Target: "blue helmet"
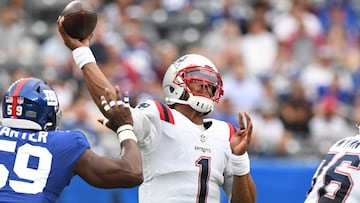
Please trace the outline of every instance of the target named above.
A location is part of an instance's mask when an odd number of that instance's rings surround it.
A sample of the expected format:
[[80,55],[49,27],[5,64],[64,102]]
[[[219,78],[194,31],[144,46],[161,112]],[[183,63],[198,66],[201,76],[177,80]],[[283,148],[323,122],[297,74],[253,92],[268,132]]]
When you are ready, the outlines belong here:
[[57,127],[60,115],[59,104],[57,96],[54,90],[47,85],[44,81],[36,78],[28,77],[30,78],[23,78],[16,81],[9,87],[8,91],[4,94],[2,106],[2,110],[3,116],[2,125],[15,128],[42,130],[48,131],[57,129]]

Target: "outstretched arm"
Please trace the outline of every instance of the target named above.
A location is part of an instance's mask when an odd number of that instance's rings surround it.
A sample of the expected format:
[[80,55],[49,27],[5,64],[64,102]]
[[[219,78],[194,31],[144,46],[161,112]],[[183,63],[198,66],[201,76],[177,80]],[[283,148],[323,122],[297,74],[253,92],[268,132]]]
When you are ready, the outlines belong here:
[[243,116],[239,112],[239,125],[240,129],[235,133],[230,142],[231,149],[234,156],[234,168],[235,172],[240,174],[235,175],[233,180],[231,202],[234,203],[256,203],[256,188],[250,173],[250,166],[249,159],[247,153],[247,149],[249,145],[251,140],[252,132],[253,127],[251,119],[248,113],[244,113],[246,118],[247,122],[246,128],[243,120]]
[[[140,152],[135,135],[132,128],[133,121],[128,102],[128,98],[124,98],[124,102],[121,102],[120,91],[119,87],[115,87],[117,97],[113,98],[109,90],[105,89],[106,96],[101,96],[101,105],[105,113],[104,115],[108,118],[105,125],[117,133],[122,151],[121,156],[119,159],[109,157],[99,156],[89,149],[88,149],[83,153],[74,166],[73,173],[77,174],[90,184],[96,187],[104,188],[133,187],[141,184],[143,180],[142,169],[142,165]],[[129,97],[126,93],[124,97]]]
[[94,186],[104,188],[127,187],[133,187],[140,184],[143,180],[141,158],[136,138],[132,130],[133,122],[131,112],[129,106],[117,102],[121,100],[120,90],[118,86],[114,88],[97,65],[94,57],[89,48],[91,35],[80,41],[69,36],[64,29],[63,24],[63,17],[60,16],[57,21],[58,30],[62,37],[66,46],[72,51],[76,64],[81,68],[87,87],[94,101],[99,109],[108,120],[106,126],[117,132],[122,150],[121,157],[117,159],[109,157],[101,157],[97,155],[89,149],[85,151],[74,166],[73,173],[77,174],[90,184]]
[[114,88],[110,82],[105,76],[101,70],[96,63],[94,57],[91,52],[89,47],[90,43],[91,35],[80,41],[80,40],[73,38],[67,34],[64,28],[62,23],[64,18],[60,16],[57,21],[58,30],[63,40],[65,45],[73,52],[74,59],[79,67],[82,70],[83,76],[89,92],[100,111],[104,114],[104,110],[101,105],[100,96],[104,94],[104,89],[106,88],[109,90],[113,97],[115,97],[115,92]]

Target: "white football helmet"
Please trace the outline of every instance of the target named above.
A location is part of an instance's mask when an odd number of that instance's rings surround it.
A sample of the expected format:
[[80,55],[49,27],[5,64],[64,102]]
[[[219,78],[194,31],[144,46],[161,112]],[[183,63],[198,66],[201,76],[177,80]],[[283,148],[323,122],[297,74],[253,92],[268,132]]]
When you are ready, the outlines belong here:
[[[214,108],[214,104],[219,102],[220,97],[223,95],[223,85],[221,77],[215,65],[206,57],[196,54],[187,54],[179,58],[173,63],[169,67],[164,76],[162,85],[165,101],[168,105],[172,105],[176,103],[187,104],[191,106],[196,111],[204,113],[210,113]],[[200,82],[206,86],[211,87],[211,98],[208,94],[195,92],[189,88],[189,84],[193,82]]]

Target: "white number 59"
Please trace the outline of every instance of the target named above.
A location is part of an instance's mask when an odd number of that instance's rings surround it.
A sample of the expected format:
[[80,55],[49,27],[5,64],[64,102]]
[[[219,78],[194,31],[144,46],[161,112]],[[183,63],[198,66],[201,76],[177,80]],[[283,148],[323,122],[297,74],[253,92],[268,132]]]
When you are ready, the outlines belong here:
[[[21,116],[22,114],[23,109],[22,106],[18,105],[17,107],[16,105],[16,116]],[[7,115],[12,115],[12,105],[7,105]]]
[[[13,170],[18,177],[22,179],[28,180],[29,181],[13,180],[9,180],[9,186],[16,192],[30,194],[35,194],[43,191],[46,184],[51,167],[52,160],[52,156],[50,152],[45,148],[40,146],[33,146],[29,144],[24,144],[18,148],[18,151],[14,163]],[[14,152],[16,148],[16,141],[12,141],[0,140],[0,151],[10,152]],[[5,187],[9,174],[9,170],[4,164],[0,164],[0,188]],[[28,167],[30,156],[38,157],[39,162],[37,169],[29,168]]]

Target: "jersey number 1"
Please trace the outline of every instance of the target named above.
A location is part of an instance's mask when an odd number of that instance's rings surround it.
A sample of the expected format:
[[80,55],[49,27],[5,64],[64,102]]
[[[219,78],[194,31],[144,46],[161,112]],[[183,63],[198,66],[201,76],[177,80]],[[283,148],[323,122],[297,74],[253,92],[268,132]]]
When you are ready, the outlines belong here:
[[[9,185],[14,191],[19,193],[34,194],[41,192],[46,185],[47,179],[50,172],[52,160],[52,155],[46,148],[38,146],[33,146],[29,144],[25,144],[17,148],[17,154],[13,166],[13,170],[18,177],[23,180],[9,180]],[[0,140],[0,151],[8,152],[12,153],[15,152],[17,143],[13,141]],[[8,179],[9,173],[9,169],[4,164],[0,164],[0,188],[4,187]],[[37,169],[29,168],[28,164],[31,156],[38,158],[38,165]]]
[[196,162],[196,166],[200,168],[199,177],[199,182],[197,199],[197,203],[205,203],[208,191],[208,185],[210,170],[210,157],[200,157]]

